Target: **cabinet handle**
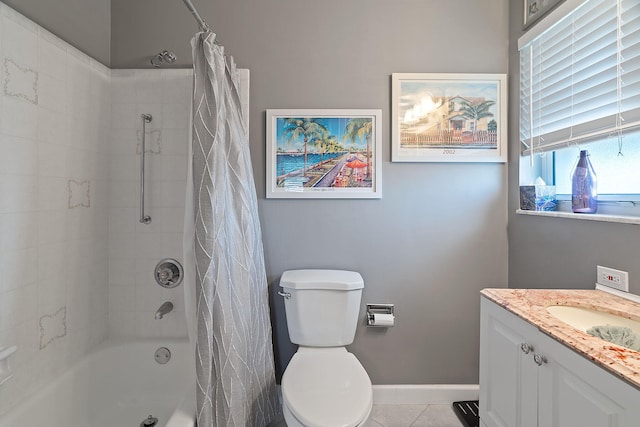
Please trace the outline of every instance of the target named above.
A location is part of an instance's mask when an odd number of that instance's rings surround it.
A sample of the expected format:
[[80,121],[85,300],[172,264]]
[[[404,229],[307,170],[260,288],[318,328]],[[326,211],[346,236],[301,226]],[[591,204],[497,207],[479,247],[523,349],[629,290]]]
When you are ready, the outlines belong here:
[[540,366],[543,364],[547,363],[547,359],[544,356],[537,353],[534,353],[533,358],[534,358],[534,362],[539,366]]
[[529,352],[533,350],[533,347],[527,343],[522,343],[520,349],[521,347],[521,351],[525,354],[529,354]]

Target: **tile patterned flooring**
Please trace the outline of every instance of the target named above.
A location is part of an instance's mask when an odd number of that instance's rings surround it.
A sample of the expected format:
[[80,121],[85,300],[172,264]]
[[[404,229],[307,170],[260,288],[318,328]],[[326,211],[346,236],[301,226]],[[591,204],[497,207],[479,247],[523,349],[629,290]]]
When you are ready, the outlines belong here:
[[453,411],[451,405],[439,404],[428,405],[378,404],[373,405],[371,427],[462,427],[463,425]]
[[[450,405],[440,404],[427,405],[399,404],[374,404],[373,406],[370,427],[463,427],[463,425],[458,419]],[[276,423],[270,427],[286,427],[284,420],[280,420]]]

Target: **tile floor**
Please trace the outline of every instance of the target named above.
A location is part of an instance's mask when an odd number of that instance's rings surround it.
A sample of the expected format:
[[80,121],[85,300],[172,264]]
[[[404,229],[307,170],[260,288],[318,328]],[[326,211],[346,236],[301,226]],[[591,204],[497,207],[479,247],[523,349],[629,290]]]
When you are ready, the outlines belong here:
[[[439,404],[429,405],[406,405],[374,404],[373,406],[370,427],[462,427],[463,425],[457,418],[450,405]],[[279,420],[278,422],[271,425],[271,427],[287,427],[283,420]]]
[[450,405],[439,404],[429,405],[399,405],[377,404],[373,406],[371,427],[459,427],[464,426],[458,419]]

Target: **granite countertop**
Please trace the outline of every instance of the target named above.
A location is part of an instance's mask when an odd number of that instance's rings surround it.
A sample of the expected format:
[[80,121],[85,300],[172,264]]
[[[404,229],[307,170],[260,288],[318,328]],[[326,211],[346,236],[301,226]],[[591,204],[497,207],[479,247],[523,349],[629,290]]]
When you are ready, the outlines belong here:
[[640,304],[600,290],[499,289],[483,289],[480,294],[537,327],[541,331],[560,342],[614,374],[624,379],[635,387],[640,388],[640,352],[616,345],[590,335],[567,324],[548,313],[545,307],[554,306],[572,306],[593,309],[640,321]]

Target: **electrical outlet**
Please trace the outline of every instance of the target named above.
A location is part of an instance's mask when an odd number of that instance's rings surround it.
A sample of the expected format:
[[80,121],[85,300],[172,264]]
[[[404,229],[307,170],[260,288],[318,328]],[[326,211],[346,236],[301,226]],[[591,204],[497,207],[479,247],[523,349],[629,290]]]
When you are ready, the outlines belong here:
[[628,272],[618,270],[611,268],[601,266],[597,266],[597,283],[601,285],[607,286],[612,288],[626,292],[629,292],[629,285]]

